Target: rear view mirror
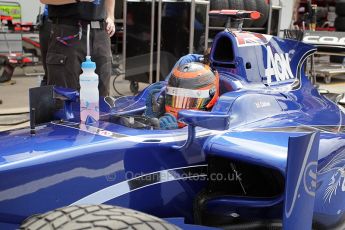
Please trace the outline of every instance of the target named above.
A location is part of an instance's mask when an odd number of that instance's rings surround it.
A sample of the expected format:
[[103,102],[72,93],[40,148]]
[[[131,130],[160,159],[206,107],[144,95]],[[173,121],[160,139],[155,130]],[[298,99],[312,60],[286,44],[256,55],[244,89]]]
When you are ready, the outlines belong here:
[[202,111],[186,110],[181,110],[178,115],[179,121],[183,122],[187,124],[195,127],[197,126],[213,130],[225,130],[229,129],[230,121],[230,116],[227,114]]
[[201,111],[183,110],[178,113],[178,120],[188,125],[188,136],[186,142],[181,146],[172,146],[173,149],[178,150],[186,150],[193,142],[195,138],[196,134],[195,127],[197,126],[213,130],[220,130],[220,131],[229,129],[230,123],[230,115],[222,113],[217,113]]

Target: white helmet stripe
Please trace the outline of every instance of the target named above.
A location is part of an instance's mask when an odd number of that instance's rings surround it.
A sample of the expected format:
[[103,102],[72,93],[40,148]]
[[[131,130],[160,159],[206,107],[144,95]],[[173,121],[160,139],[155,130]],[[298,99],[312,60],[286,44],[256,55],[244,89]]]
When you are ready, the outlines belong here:
[[167,94],[173,96],[185,97],[194,98],[209,98],[210,96],[209,89],[205,90],[196,90],[180,88],[172,87],[167,87],[166,95]]

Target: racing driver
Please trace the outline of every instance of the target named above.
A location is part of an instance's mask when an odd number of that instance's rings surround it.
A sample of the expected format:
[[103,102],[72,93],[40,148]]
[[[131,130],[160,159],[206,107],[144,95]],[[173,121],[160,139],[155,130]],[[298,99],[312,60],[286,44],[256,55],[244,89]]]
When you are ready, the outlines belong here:
[[144,116],[151,118],[159,118],[159,129],[175,129],[184,127],[184,124],[177,122],[178,112],[185,109],[192,110],[200,110],[207,111],[211,110],[213,106],[216,102],[219,96],[219,76],[217,72],[212,70],[211,67],[202,60],[204,62],[196,62],[194,61],[200,59],[200,55],[187,55],[179,60],[166,80],[167,84],[165,87],[163,83],[158,83],[150,90],[149,95],[146,101],[146,110]]

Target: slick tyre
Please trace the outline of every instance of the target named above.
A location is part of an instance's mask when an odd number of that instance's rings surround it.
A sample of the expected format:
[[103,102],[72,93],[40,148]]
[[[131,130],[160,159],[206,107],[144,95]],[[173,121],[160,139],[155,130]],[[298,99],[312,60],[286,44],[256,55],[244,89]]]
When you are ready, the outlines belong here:
[[334,25],[336,29],[336,31],[341,31],[345,32],[345,16],[338,16],[335,20]]
[[[210,3],[210,9],[212,10],[216,10],[229,9],[229,5],[228,0],[211,0]],[[211,17],[210,20],[210,26],[213,27],[224,27],[226,22],[226,20],[225,18],[215,17]]]
[[244,4],[243,0],[229,0],[229,5],[230,9],[237,10],[244,10],[245,8],[244,9]]
[[336,8],[336,14],[339,16],[345,16],[345,0],[338,0],[337,2],[336,0],[336,6],[335,4]]
[[[257,9],[256,1],[252,0],[244,0],[244,9],[250,11],[256,11]],[[251,20],[245,20],[243,25],[246,29],[246,27],[251,27],[253,23],[253,21]]]
[[261,13],[261,17],[259,19],[254,21],[253,24],[254,27],[262,27],[266,24],[269,14],[269,3],[268,5],[267,0],[257,0],[256,3],[257,11]]
[[[229,0],[229,8],[235,10],[244,10],[245,8],[244,9],[244,4],[243,0]],[[232,20],[231,27],[236,28],[238,28],[239,24],[239,22],[233,21]],[[244,27],[246,26],[245,24]]]
[[87,206],[72,206],[60,208],[43,214],[31,217],[22,223],[20,229],[24,230],[36,230],[55,229],[68,230],[75,229],[73,230],[82,229],[110,229],[115,230],[130,229],[137,230],[135,229],[169,230],[175,230],[179,228],[159,218],[130,209],[107,205],[89,205]]

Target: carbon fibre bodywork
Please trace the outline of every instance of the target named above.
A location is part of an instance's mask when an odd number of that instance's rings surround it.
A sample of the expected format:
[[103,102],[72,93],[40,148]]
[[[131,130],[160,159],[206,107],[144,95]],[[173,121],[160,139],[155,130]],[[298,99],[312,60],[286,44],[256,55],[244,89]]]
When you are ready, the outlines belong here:
[[[202,191],[207,190],[209,196],[201,202],[202,212],[209,216],[225,220],[225,224],[240,223],[261,220],[283,220],[287,223],[291,215],[295,223],[308,225],[308,217],[298,223],[298,215],[312,216],[315,228],[343,228],[345,205],[345,115],[340,107],[319,94],[304,74],[305,59],[315,51],[314,47],[300,42],[255,33],[224,31],[216,36],[211,53],[211,64],[220,74],[220,97],[210,113],[216,115],[228,115],[230,128],[223,130],[225,120],[203,120],[210,129],[196,127],[194,140],[185,148],[175,148],[187,142],[188,127],[176,130],[136,130],[109,121],[113,114],[141,114],[145,109],[145,99],[150,86],[137,96],[120,98],[116,102],[116,107],[111,111],[104,106],[102,119],[97,126],[85,125],[75,121],[53,121],[37,126],[35,135],[30,135],[29,128],[0,133],[0,228],[12,228],[29,216],[72,204],[96,204],[105,203],[137,209],[163,218],[182,217],[192,224],[195,220],[195,201]],[[237,172],[229,165],[233,164],[248,173],[262,175],[275,175],[262,180],[252,175],[244,175],[243,184],[223,182],[215,185],[211,180],[212,172],[220,173],[221,164],[224,171]],[[313,171],[308,171],[309,155],[317,158],[317,174]],[[294,204],[302,206],[291,214],[288,207],[289,200]],[[193,124],[198,124],[198,114],[192,118],[180,117]],[[238,192],[225,186],[243,186]],[[268,192],[261,187],[270,187],[275,191]],[[285,224],[285,229],[293,229],[292,225]],[[278,187],[268,185],[277,182]],[[306,137],[294,140],[304,135],[310,135]],[[314,194],[312,201],[308,194]],[[260,182],[254,186],[255,179]],[[303,190],[297,190],[303,185]]]

